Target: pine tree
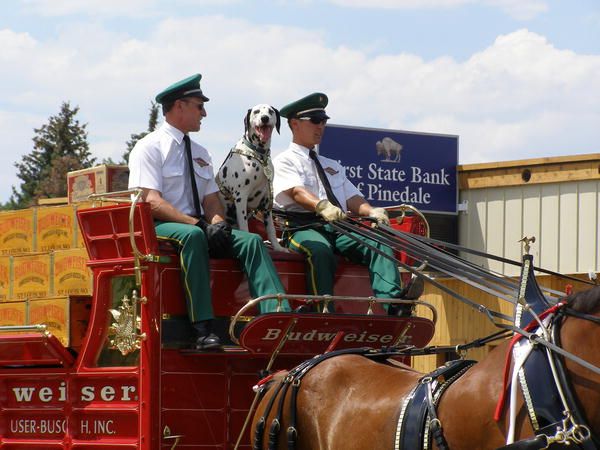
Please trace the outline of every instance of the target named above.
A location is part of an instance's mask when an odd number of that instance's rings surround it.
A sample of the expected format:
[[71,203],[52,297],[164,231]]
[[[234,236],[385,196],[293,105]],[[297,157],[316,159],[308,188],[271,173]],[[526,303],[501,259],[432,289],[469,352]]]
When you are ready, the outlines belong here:
[[128,164],[129,156],[130,153],[138,141],[151,132],[155,130],[158,122],[159,105],[151,101],[151,105],[147,132],[146,131],[136,134],[131,134],[130,140],[126,142],[127,148],[125,152],[122,157],[124,162],[124,164]]
[[37,199],[42,198],[62,197],[67,195],[67,172],[92,166],[96,160],[91,155],[87,138],[86,124],[81,125],[76,117],[80,107],[71,108],[70,102],[63,102],[59,114],[49,118],[48,123],[37,129],[34,129],[35,135],[33,139],[34,147],[31,153],[24,156],[22,161],[14,164],[18,171],[17,176],[22,182],[20,186],[20,193],[13,185],[13,194],[9,202],[14,207],[21,208],[33,205]]

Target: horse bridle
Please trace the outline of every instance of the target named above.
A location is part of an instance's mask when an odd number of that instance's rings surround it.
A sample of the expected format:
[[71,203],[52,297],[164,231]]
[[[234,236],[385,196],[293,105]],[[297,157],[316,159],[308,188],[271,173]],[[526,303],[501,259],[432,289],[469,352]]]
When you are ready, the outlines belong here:
[[[600,448],[600,436],[589,426],[579,400],[574,394],[572,384],[567,374],[563,360],[555,352],[550,352],[555,364],[560,386],[562,389],[570,417],[567,417],[571,422],[573,426],[572,430],[574,438],[585,449],[595,449]],[[600,325],[600,318],[589,314],[577,312],[567,305],[560,309],[555,318],[554,326],[552,332],[552,339],[557,346],[561,347],[560,330],[566,316],[570,316]]]
[[[559,402],[552,398],[535,398],[530,391],[524,392],[526,408],[532,424],[538,421],[537,413],[534,403],[548,411],[554,407],[555,416],[563,416],[561,419],[536,430],[536,436],[533,438],[521,440],[502,447],[496,450],[519,450],[548,449],[552,444],[554,448],[572,448],[586,450],[594,450],[600,448],[600,438],[588,424],[578,398],[574,395],[574,391],[561,356],[549,346],[545,345],[547,365],[550,370],[553,381],[560,398]],[[591,315],[575,311],[566,303],[558,309],[545,329],[550,331],[550,344],[555,347],[561,348],[560,330],[566,316],[572,316],[580,319],[587,320],[600,325],[600,319]],[[526,380],[522,389],[527,390]]]

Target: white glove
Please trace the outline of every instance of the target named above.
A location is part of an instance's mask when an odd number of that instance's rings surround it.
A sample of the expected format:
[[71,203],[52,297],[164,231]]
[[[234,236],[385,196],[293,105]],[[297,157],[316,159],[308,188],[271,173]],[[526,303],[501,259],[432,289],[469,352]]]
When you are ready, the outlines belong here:
[[341,220],[345,218],[346,214],[338,207],[333,204],[327,200],[322,200],[317,203],[316,208],[317,213],[327,221],[330,222],[337,220]]
[[376,220],[378,224],[390,225],[390,220],[387,212],[384,208],[378,207],[376,207],[371,209],[369,216],[370,217]]

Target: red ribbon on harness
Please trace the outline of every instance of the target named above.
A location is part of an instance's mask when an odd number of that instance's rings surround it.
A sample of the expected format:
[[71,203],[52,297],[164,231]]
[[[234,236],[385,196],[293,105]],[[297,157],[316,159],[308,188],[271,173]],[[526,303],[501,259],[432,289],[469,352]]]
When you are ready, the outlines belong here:
[[[512,355],[512,350],[515,344],[524,337],[518,334],[517,334],[511,338],[506,357],[504,371],[503,388],[497,403],[494,415],[494,419],[497,423],[501,419],[501,415],[504,409],[505,404],[508,391],[508,380],[510,372],[510,367]],[[539,319],[542,320],[547,316],[554,313],[559,309],[566,305],[566,301],[564,300],[544,311],[539,315]],[[529,332],[534,329],[540,324],[534,319],[523,329]]]
[[256,389],[261,387],[265,384],[269,382],[274,376],[281,372],[285,372],[285,370],[280,370],[276,372],[268,375],[257,382],[255,386],[253,386],[253,389]]

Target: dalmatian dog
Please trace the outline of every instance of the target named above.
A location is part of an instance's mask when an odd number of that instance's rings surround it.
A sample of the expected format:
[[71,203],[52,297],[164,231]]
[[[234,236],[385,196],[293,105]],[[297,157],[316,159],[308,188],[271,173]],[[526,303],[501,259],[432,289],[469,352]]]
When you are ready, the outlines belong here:
[[272,191],[273,167],[270,155],[270,143],[273,130],[280,131],[280,114],[278,110],[268,104],[258,104],[247,111],[244,121],[245,131],[244,135],[231,150],[216,175],[216,181],[220,190],[219,197],[225,209],[228,222],[244,231],[248,231],[248,218],[261,211],[269,240],[274,250],[288,252],[278,242],[272,216],[273,196]]
[[401,153],[403,146],[389,137],[384,137],[381,141],[377,141],[376,144],[377,155],[382,155],[386,158],[381,161],[388,162],[400,162]]

